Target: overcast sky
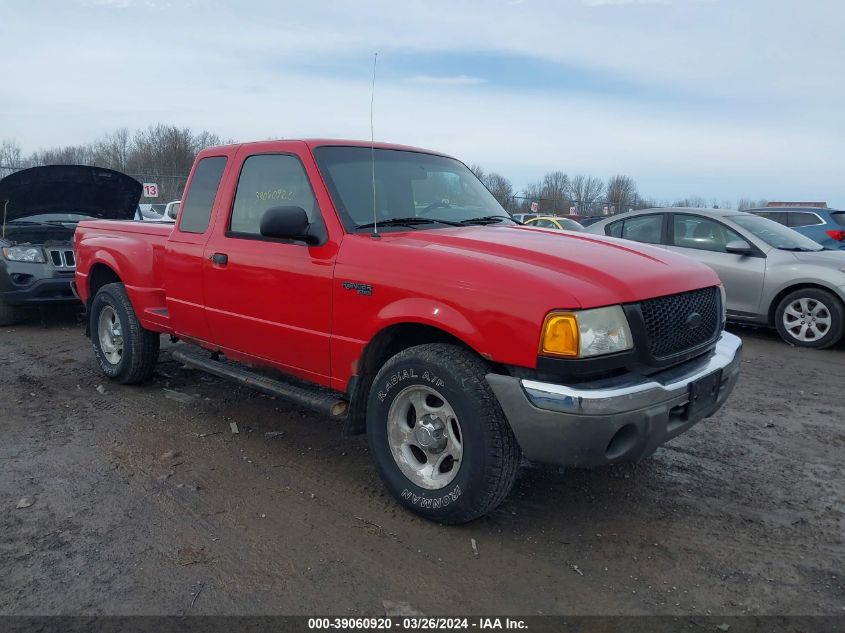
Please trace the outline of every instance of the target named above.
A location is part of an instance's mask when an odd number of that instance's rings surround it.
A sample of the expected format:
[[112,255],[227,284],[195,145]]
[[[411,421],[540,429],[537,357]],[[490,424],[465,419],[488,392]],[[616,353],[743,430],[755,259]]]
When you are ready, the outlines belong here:
[[605,177],[622,172],[635,178],[642,194],[664,200],[695,194],[718,199],[752,198],[822,200],[845,209],[845,33],[845,4],[839,0],[483,0],[231,1],[173,0],[0,0],[0,138],[15,138],[27,152],[43,147],[87,142],[120,126],[135,128],[162,121],[241,140],[302,136],[368,138],[372,54],[379,51],[375,103],[375,139],[434,148],[509,176],[517,188],[553,169]]

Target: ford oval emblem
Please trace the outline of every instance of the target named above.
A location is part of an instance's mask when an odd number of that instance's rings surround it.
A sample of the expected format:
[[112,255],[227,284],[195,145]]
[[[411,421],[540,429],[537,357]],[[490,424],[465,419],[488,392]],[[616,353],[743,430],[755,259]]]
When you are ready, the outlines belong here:
[[695,329],[701,325],[703,320],[701,314],[697,312],[693,312],[687,317],[686,322],[687,327],[691,330]]

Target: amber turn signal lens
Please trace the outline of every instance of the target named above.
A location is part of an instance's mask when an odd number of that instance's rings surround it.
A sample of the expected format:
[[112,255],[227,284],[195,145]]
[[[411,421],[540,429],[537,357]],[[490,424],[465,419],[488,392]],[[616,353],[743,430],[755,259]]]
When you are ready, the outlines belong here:
[[579,329],[576,315],[569,313],[552,313],[546,319],[544,326],[541,344],[541,354],[553,356],[574,357],[579,356]]

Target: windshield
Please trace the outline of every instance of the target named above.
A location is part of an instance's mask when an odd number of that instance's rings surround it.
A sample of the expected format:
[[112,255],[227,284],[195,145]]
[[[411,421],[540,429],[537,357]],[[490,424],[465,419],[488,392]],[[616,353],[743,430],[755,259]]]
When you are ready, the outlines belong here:
[[822,246],[794,230],[769,219],[750,214],[730,216],[731,220],[771,246],[783,250],[806,251],[819,251],[824,250]]
[[[47,214],[37,214],[20,218],[20,222],[25,223],[77,223],[83,220],[92,219],[92,216],[75,213],[51,213]],[[14,222],[19,220],[14,220]]]
[[[416,229],[442,228],[450,223],[493,223],[514,224],[512,219],[486,188],[466,166],[454,159],[410,151],[378,149],[372,150],[367,147],[336,147],[327,146],[315,149],[315,156],[327,183],[334,202],[340,212],[347,230],[371,225],[375,219],[379,223],[408,222]],[[398,228],[407,231],[409,224],[401,224]],[[375,190],[375,206],[373,200],[373,190]]]

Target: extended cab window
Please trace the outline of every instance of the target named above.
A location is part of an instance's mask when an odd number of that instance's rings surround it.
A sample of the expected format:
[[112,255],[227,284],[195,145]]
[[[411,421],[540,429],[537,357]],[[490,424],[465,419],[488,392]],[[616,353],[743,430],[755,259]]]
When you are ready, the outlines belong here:
[[187,195],[182,207],[179,225],[179,230],[183,232],[196,233],[203,233],[207,230],[212,209],[217,192],[227,161],[226,157],[210,157],[200,160],[194,172]]
[[260,235],[260,222],[265,211],[273,207],[294,206],[304,209],[310,221],[314,222],[319,215],[316,209],[316,200],[305,170],[298,158],[290,155],[274,154],[265,154],[249,156],[243,164],[234,201],[229,228],[230,234],[256,236]]

